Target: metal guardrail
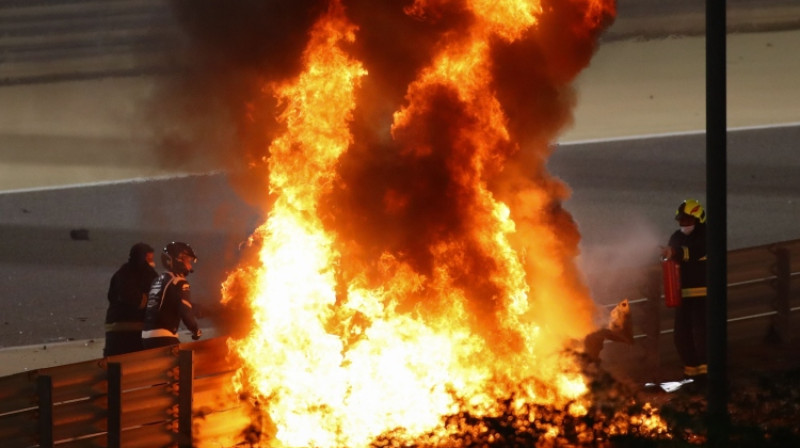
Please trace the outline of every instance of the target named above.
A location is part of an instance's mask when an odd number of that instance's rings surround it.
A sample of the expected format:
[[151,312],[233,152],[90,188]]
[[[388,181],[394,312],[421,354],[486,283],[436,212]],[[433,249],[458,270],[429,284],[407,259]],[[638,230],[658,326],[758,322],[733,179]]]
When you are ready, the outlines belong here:
[[[778,344],[790,341],[794,337],[792,323],[798,319],[800,308],[800,239],[781,242],[735,250],[728,252],[727,310],[728,338],[729,346],[735,346],[745,341]],[[637,358],[629,361],[638,362],[645,369],[660,369],[664,364],[677,364],[677,355],[671,337],[664,341],[664,337],[674,332],[674,310],[664,304],[660,266],[655,264],[629,274],[640,279],[635,290],[627,292],[637,297],[629,301],[633,324]],[[620,344],[608,340],[607,345]],[[626,362],[615,358],[613,362]],[[612,308],[616,303],[605,305]]]
[[3,447],[138,447],[168,446],[197,447],[194,441],[203,439],[205,446],[226,447],[238,444],[250,420],[242,417],[246,410],[232,389],[232,377],[237,363],[227,359],[227,347],[223,338],[209,340],[150,350],[57,367],[36,370],[0,378],[0,439]]

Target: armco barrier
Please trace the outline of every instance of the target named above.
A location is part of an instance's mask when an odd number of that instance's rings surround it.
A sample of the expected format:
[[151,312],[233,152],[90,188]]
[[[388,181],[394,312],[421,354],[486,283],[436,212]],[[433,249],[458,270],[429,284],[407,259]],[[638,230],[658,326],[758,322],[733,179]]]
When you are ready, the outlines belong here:
[[[182,447],[207,446],[223,447],[237,445],[250,421],[242,416],[246,411],[236,397],[231,386],[236,364],[227,358],[227,349],[224,338],[207,340],[62,366],[35,370],[0,378],[0,439],[3,447],[139,447],[171,446]],[[201,445],[193,440],[204,440]]]
[[[0,378],[0,439],[4,448],[23,447],[104,447],[149,448],[157,446],[194,447],[231,447],[247,443],[246,430],[252,430],[249,409],[237,399],[231,385],[237,362],[230,360],[224,338],[218,338],[91,361],[25,372]],[[729,345],[738,344],[742,338],[754,338],[775,343],[790,340],[793,320],[797,319],[800,270],[800,239],[733,251],[728,253],[728,301]],[[672,332],[672,311],[663,305],[660,266],[654,266],[625,273],[636,279],[638,297],[630,300],[634,326],[634,347],[615,342],[629,357],[627,364],[652,371],[667,362],[676,363],[671,337],[664,341]]]

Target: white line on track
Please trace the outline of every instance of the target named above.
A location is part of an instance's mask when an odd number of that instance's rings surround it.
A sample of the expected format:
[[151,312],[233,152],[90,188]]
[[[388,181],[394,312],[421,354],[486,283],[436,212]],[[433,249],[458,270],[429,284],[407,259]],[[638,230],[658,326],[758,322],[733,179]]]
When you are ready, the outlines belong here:
[[[558,142],[557,145],[561,147],[565,146],[587,144],[614,142],[636,140],[651,138],[662,138],[705,134],[706,130],[693,130],[691,131],[685,131],[665,133],[643,134],[618,137],[579,140]],[[728,132],[748,131],[766,129],[775,129],[800,126],[800,122],[785,123],[766,125],[735,127],[728,128]]]
[[[150,177],[141,177],[119,180],[94,182],[43,187],[38,187],[0,191],[0,195],[7,194],[49,191],[74,188],[107,186],[123,184],[176,179],[199,176],[213,175],[223,173],[220,169],[208,172],[171,175],[166,175]],[[557,146],[562,147],[576,145],[615,142],[637,140],[651,138],[662,138],[705,134],[705,130],[686,131],[666,133],[643,134],[627,136],[557,142]],[[728,132],[746,131],[766,129],[775,129],[800,126],[800,121],[778,124],[750,126],[728,128]]]
[[153,181],[160,181],[193,177],[210,176],[223,173],[222,169],[213,171],[197,173],[187,173],[155,176],[151,177],[140,177],[116,180],[91,182],[86,183],[68,184],[55,186],[37,187],[0,191],[0,195],[7,194],[52,191],[77,188],[107,186],[141,183]]

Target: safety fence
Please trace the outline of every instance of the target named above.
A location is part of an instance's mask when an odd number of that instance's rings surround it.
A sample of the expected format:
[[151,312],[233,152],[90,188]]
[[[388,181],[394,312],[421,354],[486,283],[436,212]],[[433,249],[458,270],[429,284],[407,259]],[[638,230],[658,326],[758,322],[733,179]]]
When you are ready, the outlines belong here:
[[[729,251],[727,255],[727,338],[729,347],[740,347],[767,344],[779,345],[788,343],[797,337],[796,330],[800,313],[800,239],[781,242]],[[627,293],[633,325],[634,347],[624,347],[617,343],[606,343],[604,356],[629,366],[638,366],[639,370],[652,372],[666,365],[679,365],[673,339],[675,309],[667,307],[663,295],[662,271],[658,263],[646,268],[629,270],[625,275],[636,279]],[[609,308],[616,304],[608,303]]]
[[45,368],[0,378],[0,439],[2,447],[159,447],[234,446],[242,442],[250,422],[245,407],[231,388],[235,364],[228,356],[224,338],[206,340],[50,368]]
[[[251,417],[255,410],[238,397],[232,386],[237,364],[230,356],[223,337],[22,373],[0,378],[0,438],[3,447],[152,447],[156,446],[195,447],[209,446],[226,447],[246,445],[250,436],[261,430]],[[753,338],[778,343],[792,339],[792,328],[799,311],[800,239],[733,251],[728,254],[728,299],[729,345]],[[657,265],[628,274],[637,278],[637,298],[629,300],[634,332],[634,347],[613,342],[628,356],[627,364],[653,370],[675,354],[671,340],[673,311],[663,304],[660,269]]]

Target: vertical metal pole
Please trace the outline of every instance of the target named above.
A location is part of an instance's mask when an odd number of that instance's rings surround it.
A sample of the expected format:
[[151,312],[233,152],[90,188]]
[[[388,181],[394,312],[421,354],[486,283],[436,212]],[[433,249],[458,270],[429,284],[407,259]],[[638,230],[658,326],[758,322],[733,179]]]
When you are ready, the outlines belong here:
[[107,419],[107,444],[108,448],[121,448],[121,424],[122,404],[121,397],[122,389],[121,385],[122,375],[122,367],[120,363],[109,363],[107,373],[108,390]]
[[39,447],[44,448],[52,448],[54,445],[53,422],[53,401],[52,378],[46,375],[37,377],[37,390],[39,409],[38,429],[39,435]]
[[775,271],[776,276],[775,287],[776,292],[773,302],[773,310],[777,312],[772,318],[771,324],[767,336],[767,341],[777,344],[783,344],[790,340],[789,326],[790,304],[791,276],[791,255],[789,250],[785,247],[779,247],[774,250],[776,258]]
[[656,372],[660,371],[661,361],[660,347],[661,319],[661,308],[663,301],[661,291],[662,291],[663,277],[660,270],[656,266],[650,271],[646,290],[644,296],[648,298],[645,306],[647,310],[644,325],[644,331],[646,335],[645,343],[647,348],[647,357],[646,362],[648,369],[652,372]]
[[192,448],[192,418],[194,369],[193,362],[193,351],[189,350],[181,350],[179,353],[179,394],[178,398],[179,412],[178,418],[179,444],[181,448]]
[[708,238],[707,243],[708,265],[708,387],[709,447],[727,447],[728,432],[727,359],[727,201],[726,110],[726,0],[706,0],[706,149],[707,217]]

